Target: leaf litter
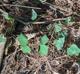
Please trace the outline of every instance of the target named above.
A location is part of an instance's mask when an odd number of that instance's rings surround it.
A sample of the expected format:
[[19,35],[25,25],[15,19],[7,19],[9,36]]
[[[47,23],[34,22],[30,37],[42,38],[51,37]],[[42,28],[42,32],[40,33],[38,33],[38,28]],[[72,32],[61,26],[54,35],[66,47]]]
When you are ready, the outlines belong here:
[[[0,26],[2,26],[0,31],[0,38],[1,56],[0,54],[1,59],[2,59],[0,63],[1,69],[0,74],[43,74],[41,73],[46,74],[79,74],[80,72],[80,65],[79,61],[80,57],[80,32],[79,34],[80,26],[80,12],[79,8],[80,8],[79,0],[75,1],[75,0],[36,0],[8,0],[4,0],[1,2],[0,0]],[[7,55],[5,54],[6,50],[7,48]],[[55,64],[58,63],[58,65]],[[49,26],[49,30],[48,28]],[[19,45],[18,43],[19,41]]]

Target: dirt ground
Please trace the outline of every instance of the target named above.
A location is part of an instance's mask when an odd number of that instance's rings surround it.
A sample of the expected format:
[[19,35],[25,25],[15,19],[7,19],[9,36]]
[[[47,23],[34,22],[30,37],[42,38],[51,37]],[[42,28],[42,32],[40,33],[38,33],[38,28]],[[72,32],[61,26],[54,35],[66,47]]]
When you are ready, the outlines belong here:
[[[70,45],[74,43],[76,44],[79,49],[80,47],[80,0],[0,0],[0,34],[3,34],[6,38],[7,39],[5,45],[0,45],[1,50],[3,48],[4,48],[0,55],[1,59],[0,63],[0,74],[80,74],[80,55],[76,56],[71,56],[67,55],[67,49]],[[29,38],[28,41],[29,41],[29,45],[31,49],[31,53],[30,54],[26,54],[21,51],[20,44],[18,40],[17,41],[17,36],[21,34],[19,33],[22,33]],[[45,34],[48,36],[49,40],[47,44],[48,48],[48,54],[45,56],[40,56],[40,54],[38,53],[40,38]],[[60,33],[65,31],[65,30],[67,31],[67,35],[63,46],[61,49],[57,49],[55,45],[54,46],[54,41],[58,36]],[[59,22],[62,23],[62,30],[58,33],[55,32],[55,22]],[[14,22],[11,22],[7,20],[6,21],[4,16],[1,14],[5,12],[8,13],[10,16],[14,18]],[[32,15],[32,8],[37,14],[37,18],[34,20],[31,19]],[[67,22],[67,23],[64,22],[66,18]],[[34,17],[35,19],[36,14],[34,13],[35,16]],[[69,21],[72,20],[72,22]],[[69,17],[71,18],[68,18]],[[59,31],[59,28],[58,29]]]

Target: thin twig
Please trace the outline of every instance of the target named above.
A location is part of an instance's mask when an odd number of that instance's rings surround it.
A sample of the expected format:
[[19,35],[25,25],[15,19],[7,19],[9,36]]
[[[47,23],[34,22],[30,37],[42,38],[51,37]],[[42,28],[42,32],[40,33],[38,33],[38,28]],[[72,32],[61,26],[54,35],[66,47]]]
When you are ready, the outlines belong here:
[[66,55],[62,56],[59,57],[53,59],[57,60],[56,59],[68,58],[70,57]]
[[19,19],[16,18],[14,19],[20,22],[25,25],[30,25],[31,24],[35,25],[36,24],[45,24],[52,23],[56,21],[66,20],[66,18],[62,18],[54,19],[50,21],[46,21],[36,22],[25,22]]
[[38,22],[30,22],[28,23],[35,24],[45,24],[57,21],[65,20],[67,18],[57,18],[59,19],[54,19],[50,21],[46,21]]
[[37,7],[25,6],[21,5],[17,5],[7,4],[2,4],[4,5],[0,5],[1,6],[5,6],[16,7],[26,8],[35,9],[42,9],[38,7]]
[[[38,22],[25,22],[21,20],[17,17],[13,16],[15,15],[9,14],[11,16],[16,20],[25,25],[36,24],[43,24],[52,23],[56,21],[59,21],[66,20],[66,18],[62,18],[54,19],[50,21],[46,21]],[[5,10],[0,9],[0,12],[3,13],[8,13],[4,11]]]
[[68,13],[69,14],[64,16],[69,16],[73,14],[73,12],[71,11],[67,11],[69,10],[59,7],[61,6],[54,5],[50,3],[46,2],[43,3],[46,4],[50,7],[50,8],[54,10],[58,10],[59,8],[59,12],[65,14],[62,12],[64,12]]

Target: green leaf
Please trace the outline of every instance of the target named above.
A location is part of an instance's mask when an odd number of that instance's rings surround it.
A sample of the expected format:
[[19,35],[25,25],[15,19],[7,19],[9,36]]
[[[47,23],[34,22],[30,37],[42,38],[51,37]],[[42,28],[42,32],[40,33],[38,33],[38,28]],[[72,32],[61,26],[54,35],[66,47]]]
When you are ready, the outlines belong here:
[[57,22],[59,23],[55,23],[55,27],[54,30],[56,33],[61,31],[62,30],[62,26],[61,22]]
[[48,1],[46,0],[39,0],[41,3]]
[[8,13],[4,12],[3,12],[2,16],[7,20],[10,21],[14,19],[11,17],[11,15],[10,17]]
[[49,46],[40,44],[39,54],[42,56],[47,56],[48,54],[48,47]]
[[59,31],[58,36],[66,37],[65,38],[69,35],[68,34],[67,32],[69,31],[65,30],[60,32]]
[[61,37],[63,38],[55,39],[54,42],[55,47],[59,50],[61,50],[63,46],[65,41],[65,37]]
[[71,25],[72,25],[73,21],[72,23],[72,17],[68,17],[64,20],[64,24]]
[[28,53],[28,55],[31,51],[30,47],[28,46],[21,46],[22,52],[24,53]]
[[72,44],[68,49],[67,47],[67,55],[72,56],[78,56],[80,53],[80,48],[78,48],[76,44]]
[[6,37],[5,39],[4,35],[1,34],[0,37],[0,44],[2,42],[6,42]]
[[67,17],[67,19],[65,21],[68,25],[71,21],[71,17]]
[[20,43],[20,45],[24,46],[28,45],[28,39],[25,35],[21,33],[18,37],[18,39]]
[[33,21],[37,18],[37,14],[35,10],[33,8],[32,11],[32,15],[31,20],[33,20]]
[[21,48],[23,53],[30,53],[31,51],[30,47],[28,45],[28,39],[25,35],[21,33],[18,37],[19,43],[20,41]]
[[41,44],[45,44],[48,43],[48,39],[49,40],[47,36],[48,35],[45,35],[41,37],[40,42]]

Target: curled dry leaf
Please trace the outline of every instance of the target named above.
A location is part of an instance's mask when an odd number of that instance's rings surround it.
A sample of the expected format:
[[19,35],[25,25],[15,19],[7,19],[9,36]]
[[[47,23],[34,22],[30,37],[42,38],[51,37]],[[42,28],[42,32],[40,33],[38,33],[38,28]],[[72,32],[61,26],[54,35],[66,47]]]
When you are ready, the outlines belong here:
[[3,59],[4,47],[6,42],[6,38],[2,35],[0,35],[0,65],[1,67],[2,57]]
[[58,73],[54,71],[53,74],[60,74]]
[[28,41],[29,40],[35,37],[36,35],[36,33],[32,33],[34,34],[26,34],[26,36],[28,37]]
[[80,37],[80,26],[79,29],[77,29],[71,28],[71,33],[73,37],[78,37],[76,38]]
[[1,64],[3,55],[5,43],[0,43],[0,66]]
[[68,4],[67,0],[55,0],[56,5],[61,6],[66,6],[64,5]]

